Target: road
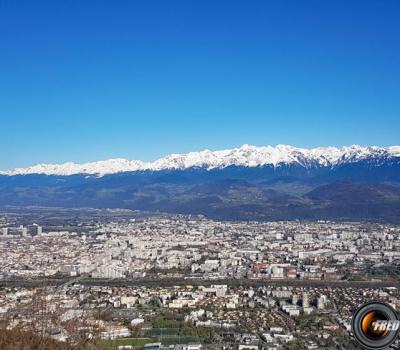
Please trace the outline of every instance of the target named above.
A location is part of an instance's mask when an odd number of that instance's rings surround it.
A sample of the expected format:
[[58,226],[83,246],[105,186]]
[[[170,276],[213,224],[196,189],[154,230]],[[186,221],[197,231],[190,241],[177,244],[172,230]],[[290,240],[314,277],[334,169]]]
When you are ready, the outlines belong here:
[[214,284],[226,284],[230,286],[251,286],[255,287],[264,286],[283,286],[306,287],[321,287],[362,288],[374,288],[391,287],[400,288],[400,283],[393,282],[351,281],[337,281],[315,280],[295,280],[291,279],[273,280],[232,279],[222,279],[216,280],[173,278],[165,279],[167,278],[151,279],[147,278],[141,279],[96,279],[95,278],[62,278],[58,279],[54,278],[39,279],[14,279],[0,280],[0,287],[42,287],[44,284],[48,286],[55,286],[59,291],[62,287],[76,283],[88,286],[130,287],[138,286],[157,287],[166,287],[190,285],[196,286],[201,285],[208,286]]

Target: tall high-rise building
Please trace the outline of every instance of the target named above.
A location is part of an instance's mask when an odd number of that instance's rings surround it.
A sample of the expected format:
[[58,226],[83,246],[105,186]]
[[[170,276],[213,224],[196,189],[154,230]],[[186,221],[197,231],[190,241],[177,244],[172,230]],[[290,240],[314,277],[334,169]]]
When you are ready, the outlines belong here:
[[308,308],[309,306],[309,298],[308,294],[304,292],[302,295],[302,304],[303,308]]
[[2,235],[7,236],[8,236],[8,228],[6,227],[1,229],[2,233]]
[[28,229],[25,227],[21,227],[21,236],[23,237],[27,237],[28,235]]
[[317,300],[317,308],[320,309],[324,309],[325,307],[326,297],[327,296],[324,295],[320,296]]
[[40,236],[42,235],[42,227],[38,225],[37,228],[37,235]]

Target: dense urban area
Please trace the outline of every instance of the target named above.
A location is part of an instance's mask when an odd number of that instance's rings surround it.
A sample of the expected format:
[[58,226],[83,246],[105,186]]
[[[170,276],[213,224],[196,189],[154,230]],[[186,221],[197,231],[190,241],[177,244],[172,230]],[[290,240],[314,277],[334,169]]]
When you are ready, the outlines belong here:
[[374,223],[317,221],[259,222],[215,221],[199,216],[152,214],[121,210],[50,210],[38,208],[27,211],[9,208],[0,212],[0,321],[5,329],[25,329],[65,343],[80,344],[82,349],[90,343],[101,349],[357,349],[351,335],[351,319],[354,311],[365,302],[376,300],[387,302],[397,310],[400,306],[399,292],[400,258],[400,226]]

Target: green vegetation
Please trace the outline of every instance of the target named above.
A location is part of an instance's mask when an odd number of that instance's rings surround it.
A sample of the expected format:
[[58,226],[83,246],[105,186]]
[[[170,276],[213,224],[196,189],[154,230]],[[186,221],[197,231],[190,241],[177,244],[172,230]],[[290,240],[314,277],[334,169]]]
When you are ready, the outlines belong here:
[[104,347],[113,349],[123,345],[130,345],[139,347],[143,347],[144,345],[148,343],[154,342],[156,341],[155,339],[147,338],[122,338],[124,339],[108,340],[104,342]]
[[158,313],[152,321],[151,323],[154,328],[144,331],[144,337],[154,338],[166,345],[193,342],[198,342],[211,343],[214,338],[214,330],[208,327],[197,327],[185,321],[184,318],[188,311],[184,309],[179,311],[163,310],[160,309]]

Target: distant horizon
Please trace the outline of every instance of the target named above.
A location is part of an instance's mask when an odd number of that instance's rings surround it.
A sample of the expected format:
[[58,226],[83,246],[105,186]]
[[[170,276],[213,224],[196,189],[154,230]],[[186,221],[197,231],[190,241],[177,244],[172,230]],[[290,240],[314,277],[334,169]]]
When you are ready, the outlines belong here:
[[382,145],[363,145],[355,144],[336,146],[329,145],[329,146],[301,147],[282,143],[273,145],[273,144],[256,145],[256,144],[245,143],[238,146],[213,149],[208,148],[193,150],[186,152],[174,152],[160,155],[154,159],[149,160],[138,157],[139,158],[119,157],[104,158],[85,161],[77,161],[71,160],[51,162],[39,162],[21,166],[17,166],[12,168],[0,168],[0,172],[9,171],[16,169],[25,169],[39,165],[56,165],[73,164],[80,165],[100,162],[114,160],[119,160],[121,159],[129,161],[137,161],[145,163],[154,163],[154,162],[165,158],[172,155],[185,155],[191,153],[198,153],[206,151],[214,152],[231,150],[236,149],[241,149],[247,146],[259,148],[268,147],[276,148],[281,146],[284,147],[289,147],[297,149],[308,150],[335,148],[340,150],[344,148],[359,147],[374,147],[387,149],[394,148],[399,148],[399,154],[400,152],[400,144],[396,145],[380,146]]
[[212,147],[206,147],[194,149],[182,150],[178,150],[166,153],[161,153],[149,158],[140,156],[140,152],[136,151],[138,155],[137,157],[129,156],[128,151],[126,156],[113,155],[101,157],[80,159],[80,154],[73,155],[69,158],[56,159],[47,161],[39,159],[35,161],[27,161],[19,163],[14,162],[14,166],[5,167],[0,162],[0,171],[6,171],[21,168],[26,168],[40,164],[47,164],[58,165],[68,163],[82,164],[91,163],[113,159],[117,159],[136,160],[146,162],[153,162],[163,158],[172,154],[185,154],[193,152],[200,152],[208,150],[212,152],[233,149],[238,149],[246,145],[258,147],[267,147],[288,146],[296,148],[309,150],[319,148],[327,148],[332,147],[340,149],[346,147],[358,146],[363,147],[378,147],[383,148],[396,147],[400,147],[400,142],[397,144],[387,144],[383,145],[371,144],[359,144],[354,143],[339,145],[325,145],[301,146],[285,143],[274,143],[276,144],[268,143],[263,144],[249,143],[244,143],[232,146]]

